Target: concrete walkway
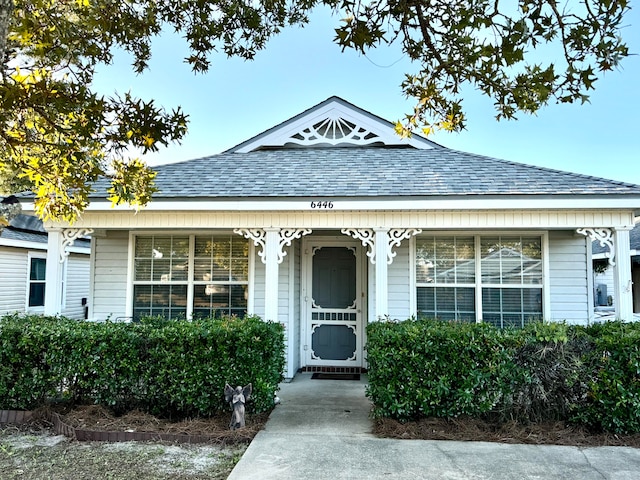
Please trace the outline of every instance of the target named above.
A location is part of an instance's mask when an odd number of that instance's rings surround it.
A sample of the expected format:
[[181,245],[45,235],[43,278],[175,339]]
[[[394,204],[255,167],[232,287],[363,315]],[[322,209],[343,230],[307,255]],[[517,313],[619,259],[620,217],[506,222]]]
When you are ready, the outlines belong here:
[[559,446],[515,445],[494,443],[380,439],[371,434],[371,422],[368,417],[371,406],[364,394],[366,379],[359,381],[327,380],[311,380],[311,374],[298,374],[291,383],[281,385],[280,395],[281,403],[272,413],[265,429],[258,434],[230,475],[228,480],[269,479],[311,479],[315,480],[356,479],[528,479],[590,479],[635,480],[640,478],[640,449],[621,447],[584,448]]

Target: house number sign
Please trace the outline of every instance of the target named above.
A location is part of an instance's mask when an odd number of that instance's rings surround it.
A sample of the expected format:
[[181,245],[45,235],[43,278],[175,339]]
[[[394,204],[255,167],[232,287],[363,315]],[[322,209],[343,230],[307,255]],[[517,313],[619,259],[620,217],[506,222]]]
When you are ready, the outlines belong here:
[[332,201],[320,200],[315,200],[310,202],[310,207],[313,209],[333,209],[334,206]]

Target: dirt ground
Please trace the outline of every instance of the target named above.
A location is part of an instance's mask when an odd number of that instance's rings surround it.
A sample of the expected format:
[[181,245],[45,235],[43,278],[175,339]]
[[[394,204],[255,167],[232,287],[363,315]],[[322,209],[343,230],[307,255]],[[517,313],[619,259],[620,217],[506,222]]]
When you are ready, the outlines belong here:
[[128,480],[132,478],[142,478],[152,480],[171,480],[226,479],[252,439],[263,427],[269,415],[246,415],[247,427],[234,432],[229,430],[230,414],[210,419],[188,419],[178,422],[171,422],[137,411],[118,417],[111,415],[109,411],[99,406],[88,406],[61,413],[65,422],[77,428],[108,431],[141,431],[171,433],[182,433],[211,436],[211,442],[193,445],[162,442],[126,442],[118,443],[96,442],[79,442],[54,433],[44,411],[37,412],[30,424],[0,426],[0,479],[5,480],[60,480],[84,478],[95,478],[115,480]]

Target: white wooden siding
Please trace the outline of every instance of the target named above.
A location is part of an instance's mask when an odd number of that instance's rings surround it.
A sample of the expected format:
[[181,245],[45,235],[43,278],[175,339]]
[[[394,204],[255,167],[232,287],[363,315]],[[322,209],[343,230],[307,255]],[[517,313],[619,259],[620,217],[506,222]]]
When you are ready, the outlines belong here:
[[409,241],[405,240],[400,247],[395,247],[394,251],[398,254],[393,258],[393,263],[388,266],[388,306],[390,319],[405,320],[411,316],[410,303],[411,294],[410,287],[411,282],[409,276],[411,271],[410,266],[410,252]]
[[278,317],[277,321],[288,327],[289,323],[289,298],[290,294],[289,281],[289,269],[291,265],[290,256],[286,255],[283,260],[283,262],[279,265],[278,274]]
[[27,280],[29,267],[28,255],[28,251],[23,249],[2,247],[0,250],[0,316],[10,313],[17,312],[24,312],[27,301],[26,297],[28,286]]
[[[15,312],[26,313],[27,298],[29,287],[28,279],[29,273],[29,256],[30,252],[35,257],[43,258],[47,253],[41,250],[35,251],[19,248],[2,247],[0,251],[0,316]],[[88,255],[78,254],[71,254],[67,260],[65,282],[65,307],[61,313],[69,318],[84,319],[84,308],[81,304],[83,298],[89,298],[89,269],[90,261]],[[32,313],[42,313],[41,307]]]
[[120,231],[111,231],[104,237],[94,237],[95,247],[95,257],[93,261],[93,288],[92,292],[93,298],[93,311],[89,314],[91,320],[104,320],[108,318],[113,319],[126,316],[126,302],[128,259],[128,243],[129,237],[128,232]]
[[66,296],[65,303],[65,307],[61,313],[65,316],[80,320],[85,318],[85,308],[82,304],[82,298],[88,299],[89,295],[89,281],[90,259],[88,255],[72,254],[67,258],[65,294]]
[[573,324],[587,324],[590,316],[590,308],[588,300],[588,287],[587,248],[591,246],[590,240],[572,231],[549,231],[549,282],[551,306],[551,312],[546,316],[546,320],[559,321],[566,321]]

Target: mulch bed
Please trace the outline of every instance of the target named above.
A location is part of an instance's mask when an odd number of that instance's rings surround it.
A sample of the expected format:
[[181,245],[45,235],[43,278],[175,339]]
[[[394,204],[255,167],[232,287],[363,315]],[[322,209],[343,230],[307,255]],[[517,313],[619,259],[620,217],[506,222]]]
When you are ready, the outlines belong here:
[[604,433],[593,433],[583,428],[567,425],[561,422],[525,425],[515,423],[497,424],[469,418],[444,419],[434,418],[428,418],[413,422],[403,423],[389,419],[379,419],[374,422],[374,434],[380,437],[389,438],[495,442],[517,444],[561,445],[590,447],[601,446],[627,446],[640,448],[640,434],[632,435],[619,435]]
[[270,413],[256,414],[246,414],[246,424],[244,428],[233,431],[229,429],[231,413],[207,418],[184,419],[177,421],[162,419],[136,409],[120,416],[115,415],[107,409],[99,405],[78,406],[72,409],[47,408],[35,410],[30,420],[22,427],[31,431],[41,429],[52,429],[81,440],[127,441],[132,440],[151,440],[184,443],[206,443],[226,445],[249,443],[264,426]]
[[[249,443],[264,426],[268,418],[269,413],[255,415],[247,414],[245,428],[234,431],[229,430],[230,413],[208,418],[199,418],[170,421],[136,410],[117,416],[98,404],[67,409],[41,409],[34,411],[32,417],[19,428],[30,431],[51,430],[53,426],[52,419],[56,414],[62,422],[76,432],[76,438],[81,439],[77,432],[126,432],[130,433],[145,432],[153,434],[149,439],[187,443],[203,442],[222,445]],[[589,447],[604,446],[626,446],[640,448],[640,435],[619,435],[604,433],[596,433],[560,422],[524,425],[513,422],[498,424],[471,418],[462,417],[453,419],[430,418],[404,423],[389,419],[375,419],[373,433],[378,436],[388,438],[468,441],[478,441],[521,444],[559,445]],[[109,441],[122,441],[128,439],[112,437]],[[100,440],[99,436],[85,439]]]

